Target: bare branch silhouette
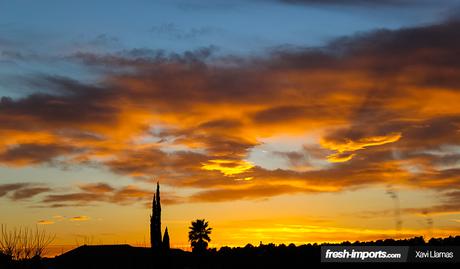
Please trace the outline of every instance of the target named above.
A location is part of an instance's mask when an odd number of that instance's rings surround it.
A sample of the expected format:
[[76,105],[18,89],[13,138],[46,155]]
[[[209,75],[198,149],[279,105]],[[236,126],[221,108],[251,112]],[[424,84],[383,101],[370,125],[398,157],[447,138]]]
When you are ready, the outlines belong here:
[[44,254],[46,249],[55,239],[55,235],[48,234],[45,230],[41,230],[37,227],[33,229],[25,227],[16,228],[9,230],[6,225],[2,224],[0,230],[0,251],[4,254],[15,260],[27,260],[36,257],[40,257]]

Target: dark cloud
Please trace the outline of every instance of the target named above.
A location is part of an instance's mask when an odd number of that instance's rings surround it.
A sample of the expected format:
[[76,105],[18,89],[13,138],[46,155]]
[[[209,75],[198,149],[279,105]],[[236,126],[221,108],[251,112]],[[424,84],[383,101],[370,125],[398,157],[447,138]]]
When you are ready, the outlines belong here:
[[271,124],[275,124],[281,122],[296,121],[308,119],[317,119],[315,120],[326,119],[328,118],[333,119],[337,116],[330,113],[334,113],[334,109],[329,106],[314,105],[312,106],[284,106],[274,107],[260,111],[254,114],[253,119],[256,123]]
[[189,175],[199,170],[200,169],[196,165],[207,160],[206,155],[190,152],[175,152],[170,154],[154,148],[146,148],[148,149],[140,150],[126,151],[116,159],[109,161],[105,164],[116,173],[132,175],[133,177],[139,176],[146,179],[151,179],[153,175],[161,177],[165,174],[174,173],[181,176]]
[[13,183],[11,184],[6,184],[0,185],[0,197],[2,197],[8,194],[9,192],[18,190],[23,188],[29,185],[28,183]]
[[0,152],[0,162],[9,164],[18,165],[34,164],[48,162],[52,161],[56,157],[67,155],[78,151],[74,147],[66,145],[50,144],[21,144],[12,146],[3,152]]
[[29,187],[27,188],[23,188],[15,191],[12,196],[11,199],[14,200],[21,200],[25,199],[30,198],[39,194],[51,191],[51,188],[47,187]]
[[231,130],[237,129],[243,126],[241,122],[237,120],[229,119],[220,119],[218,120],[214,120],[203,123],[199,125],[198,129],[215,129],[219,130],[226,129],[233,129]]
[[104,201],[105,197],[97,193],[92,193],[87,192],[83,193],[79,193],[59,194],[55,194],[47,195],[43,200],[44,203],[71,202],[80,202],[84,204],[85,203],[99,201]]
[[77,124],[84,124],[100,122],[113,122],[117,111],[116,106],[109,105],[116,99],[112,91],[92,85],[85,85],[77,81],[67,78],[52,76],[39,76],[37,77],[25,79],[31,89],[35,91],[51,92],[53,93],[35,93],[23,98],[15,99],[3,96],[0,100],[0,121],[5,128],[23,129],[28,130],[40,129],[46,126],[55,126],[69,128]]
[[297,164],[301,163],[305,161],[306,157],[302,152],[292,151],[288,152],[274,152],[275,155],[281,156],[286,158],[293,164]]
[[80,186],[80,189],[87,192],[98,193],[105,193],[114,191],[114,188],[108,184],[106,183],[96,183],[94,184],[88,184]]
[[[128,50],[124,50],[120,52],[112,54],[97,54],[86,52],[78,52],[71,56],[70,59],[80,62],[92,67],[102,67],[133,68],[137,70],[145,68],[158,71],[167,66],[181,65],[185,65],[196,68],[200,67],[203,68],[206,60],[212,57],[217,48],[213,46],[200,48],[192,51],[187,51],[182,54],[171,52],[167,52],[163,50],[159,49],[137,48]],[[126,71],[124,68],[120,71]]]
[[16,201],[21,200],[27,199],[35,196],[39,194],[51,191],[51,188],[30,183],[14,183],[10,184],[6,184],[0,185],[0,197],[6,196],[12,200]]
[[[90,206],[96,203],[104,202],[105,203],[113,203],[122,205],[126,205],[140,202],[146,204],[153,198],[153,190],[145,190],[133,185],[125,186],[118,188],[116,188],[106,183],[96,183],[92,184],[88,184],[80,186],[81,191],[77,192],[60,194],[49,194],[42,199],[43,207],[53,207],[55,208],[60,207],[83,206]],[[166,198],[167,203],[174,203],[175,195],[168,198],[168,194],[167,192],[162,195]]]

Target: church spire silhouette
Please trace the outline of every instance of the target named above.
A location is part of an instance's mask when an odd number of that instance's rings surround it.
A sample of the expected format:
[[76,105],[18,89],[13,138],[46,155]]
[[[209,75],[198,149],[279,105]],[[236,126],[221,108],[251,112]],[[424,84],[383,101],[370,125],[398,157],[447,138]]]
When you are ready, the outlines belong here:
[[157,250],[161,249],[162,245],[161,224],[161,210],[160,189],[158,181],[157,184],[156,192],[153,197],[152,206],[152,212],[150,220],[150,232],[151,246],[153,250]]

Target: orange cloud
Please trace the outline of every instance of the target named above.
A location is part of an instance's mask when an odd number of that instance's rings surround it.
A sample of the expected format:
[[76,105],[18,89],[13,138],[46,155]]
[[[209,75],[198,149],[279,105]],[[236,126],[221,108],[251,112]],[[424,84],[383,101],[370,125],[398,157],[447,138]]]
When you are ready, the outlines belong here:
[[70,221],[75,222],[80,222],[89,221],[90,219],[90,217],[82,215],[83,216],[76,216],[69,218]]
[[355,154],[351,153],[352,152],[375,146],[384,145],[390,143],[396,142],[402,137],[401,133],[393,133],[383,136],[377,136],[361,138],[355,141],[348,139],[343,139],[346,141],[334,141],[322,140],[321,145],[326,148],[332,150],[337,151],[338,153],[327,156],[328,161],[333,162],[345,162],[351,160]]
[[251,163],[247,161],[243,160],[221,160],[217,159],[215,160],[210,160],[206,163],[202,163],[202,167],[200,167],[204,170],[213,171],[220,171],[223,175],[228,176],[233,176],[246,172],[255,166]]
[[49,225],[54,224],[54,221],[48,220],[40,220],[36,223],[39,225]]
[[397,141],[402,137],[401,133],[393,133],[388,135],[382,136],[367,137],[359,139],[355,141],[349,139],[345,139],[344,143],[329,141],[321,141],[321,143],[324,147],[329,149],[338,151],[340,153],[360,150],[368,147],[375,146],[383,145],[388,143],[392,143]]
[[352,159],[355,155],[356,154],[346,153],[339,152],[339,153],[329,155],[328,157],[327,155],[327,160],[332,163],[346,162]]

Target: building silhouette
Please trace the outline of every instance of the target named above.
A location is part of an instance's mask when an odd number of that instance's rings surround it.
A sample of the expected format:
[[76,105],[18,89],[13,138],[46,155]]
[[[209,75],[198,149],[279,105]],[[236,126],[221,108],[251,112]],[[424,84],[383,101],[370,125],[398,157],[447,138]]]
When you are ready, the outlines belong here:
[[169,236],[168,231],[166,226],[164,238],[162,242],[161,219],[161,210],[160,187],[158,181],[157,183],[157,187],[153,197],[152,206],[152,213],[150,217],[150,233],[151,247],[154,251],[163,249],[169,249]]

